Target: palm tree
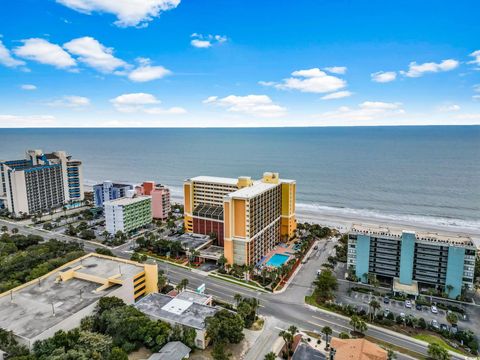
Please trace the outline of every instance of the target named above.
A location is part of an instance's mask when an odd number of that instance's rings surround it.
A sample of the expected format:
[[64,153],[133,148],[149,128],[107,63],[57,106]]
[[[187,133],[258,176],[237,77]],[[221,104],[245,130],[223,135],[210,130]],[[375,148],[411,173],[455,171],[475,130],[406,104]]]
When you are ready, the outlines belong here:
[[274,352],[270,352],[266,354],[264,358],[264,360],[275,360],[277,356],[276,355]]
[[428,354],[432,359],[437,360],[449,360],[450,356],[447,350],[439,345],[435,343],[433,343],[428,346]]
[[176,289],[181,292],[182,291],[184,291],[187,287],[189,282],[188,279],[183,279],[177,284]]
[[191,248],[189,252],[190,254],[188,258],[188,262],[190,266],[191,264],[195,259],[197,257],[200,255],[199,251],[195,250],[196,249]]
[[353,328],[354,332],[357,332],[362,333],[367,330],[367,326],[365,322],[359,317],[356,315],[354,315],[351,317],[350,324]]
[[455,288],[450,284],[449,284],[444,288],[446,288],[446,292],[448,297],[450,297],[450,295],[451,291]]
[[373,323],[373,320],[376,314],[376,311],[380,309],[381,306],[377,300],[374,299],[370,301],[369,306],[373,311],[374,312],[370,311],[371,322],[372,321]]
[[234,293],[234,300],[236,303],[237,308],[240,302],[241,302],[243,298],[242,298],[241,294],[236,293],[235,295]]
[[16,234],[20,231],[16,228],[12,228],[11,231],[12,234]]
[[327,326],[326,326],[322,328],[322,333],[324,333],[326,338],[326,345],[325,350],[328,350],[330,344],[329,343],[329,337],[333,332],[331,328]]
[[292,325],[286,330],[284,330],[280,331],[279,336],[281,336],[284,340],[287,346],[288,352],[288,357],[292,351],[293,342],[295,334],[298,332],[298,328],[296,326]]

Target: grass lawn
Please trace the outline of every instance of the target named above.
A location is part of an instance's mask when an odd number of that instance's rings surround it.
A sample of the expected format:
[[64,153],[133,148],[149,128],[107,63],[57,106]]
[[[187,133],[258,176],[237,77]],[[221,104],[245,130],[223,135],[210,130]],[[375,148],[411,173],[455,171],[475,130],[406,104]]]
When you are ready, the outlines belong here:
[[413,336],[415,339],[422,340],[430,344],[437,344],[446,349],[460,354],[465,355],[465,353],[460,350],[453,347],[441,338],[432,334],[422,333],[424,334],[418,334]]

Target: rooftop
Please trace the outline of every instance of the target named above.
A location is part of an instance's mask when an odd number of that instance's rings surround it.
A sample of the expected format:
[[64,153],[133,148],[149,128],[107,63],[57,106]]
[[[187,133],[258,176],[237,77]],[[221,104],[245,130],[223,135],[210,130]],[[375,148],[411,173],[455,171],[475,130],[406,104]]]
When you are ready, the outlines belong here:
[[185,290],[187,291],[180,292],[176,297],[176,299],[179,299],[187,301],[193,303],[204,305],[210,302],[212,297],[208,295],[198,293],[191,291]]
[[171,241],[179,241],[182,245],[183,248],[187,250],[192,249],[197,249],[202,248],[207,245],[211,243],[212,241],[208,235],[197,234],[193,233],[185,233],[181,235],[168,236],[164,239]]
[[418,240],[437,243],[444,243],[449,245],[453,245],[474,246],[472,239],[466,235],[458,234],[442,234],[434,232],[406,230],[398,227],[394,227],[377,225],[352,224],[351,232],[372,235],[387,236],[401,238],[403,233],[410,233],[415,234],[416,239]]
[[134,306],[149,317],[170,322],[177,323],[190,327],[201,330],[205,329],[205,319],[214,315],[219,309],[178,298],[173,298],[167,295],[156,293],[151,293],[137,302]]
[[336,350],[335,357],[336,360],[387,360],[387,351],[381,348],[377,345],[367,340],[363,339],[346,339],[332,338],[331,343],[331,347]]
[[254,181],[254,184],[251,186],[245,187],[234,192],[228,194],[226,197],[231,198],[251,198],[260,194],[275,187],[279,185],[277,184],[265,183],[261,181]]
[[157,353],[151,355],[148,360],[181,360],[188,357],[191,351],[190,348],[179,341],[173,341],[168,343]]
[[292,360],[325,360],[326,358],[325,354],[313,348],[309,345],[305,343],[300,343],[297,347],[294,354],[292,358]]
[[[111,278],[117,279],[119,284],[123,280],[133,276],[143,270],[143,266],[127,260],[113,258],[96,254],[89,254],[81,258],[73,261],[43,276],[0,295],[0,327],[12,331],[17,335],[29,339],[33,338],[73,315],[84,308],[94,303],[102,297],[107,296],[121,285],[112,284],[112,286],[100,289],[101,283],[86,280],[79,277],[97,276],[104,279]],[[73,270],[79,275],[64,281],[59,280],[60,274],[69,270]]]
[[198,176],[186,180],[186,181],[201,182],[218,184],[223,185],[232,185],[236,186],[238,182],[238,179],[236,178],[215,177],[212,176]]
[[124,197],[104,202],[104,205],[120,206],[124,206],[151,199],[151,196],[145,195],[136,195],[138,196],[130,197]]

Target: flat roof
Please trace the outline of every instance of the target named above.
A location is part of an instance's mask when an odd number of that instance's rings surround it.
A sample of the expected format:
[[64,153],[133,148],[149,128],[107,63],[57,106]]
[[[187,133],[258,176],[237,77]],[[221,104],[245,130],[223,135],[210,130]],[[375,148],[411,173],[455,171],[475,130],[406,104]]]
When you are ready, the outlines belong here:
[[258,195],[279,185],[281,183],[275,184],[269,183],[265,183],[261,181],[254,181],[253,185],[251,186],[245,187],[234,192],[227,194],[226,197],[231,198],[250,198]]
[[97,283],[73,278],[66,281],[57,281],[61,272],[81,266],[75,271],[90,275],[95,275],[106,278],[121,274],[117,279],[125,279],[133,276],[143,270],[143,265],[94,254],[89,254],[55,270],[44,276],[2,294],[0,298],[0,328],[15,332],[14,334],[28,339],[32,339],[86,307],[94,303],[101,298],[108,295],[122,285],[115,285],[103,290],[95,292],[101,285]]
[[375,225],[353,224],[351,228],[351,232],[372,235],[396,237],[400,238],[403,233],[408,233],[415,234],[416,239],[420,241],[424,241],[433,243],[453,245],[474,246],[474,244],[471,238],[462,234],[454,234],[450,235],[448,234],[424,231],[418,231],[403,229],[399,227],[384,226],[380,225]]
[[149,199],[151,199],[151,196],[147,195],[136,195],[136,196],[129,198],[131,197],[124,197],[104,202],[104,205],[112,205],[123,206],[128,205],[139,202]]
[[[204,330],[206,326],[205,321],[209,316],[214,316],[218,309],[213,307],[192,302],[187,301],[183,299],[176,299],[164,294],[156,293],[151,293],[134,304],[135,307],[149,317],[166,321],[177,323],[200,330]],[[191,305],[186,306],[186,302]]]
[[169,241],[179,241],[182,245],[182,247],[186,250],[202,248],[213,241],[208,235],[197,234],[193,233],[185,233],[181,235],[171,236],[167,236],[165,239]]
[[223,185],[232,185],[236,186],[238,182],[238,179],[236,178],[216,177],[212,176],[198,176],[187,179],[186,181],[201,182],[218,184]]
[[187,290],[181,292],[174,298],[179,299],[189,301],[189,302],[204,305],[210,301],[211,300],[211,296]]

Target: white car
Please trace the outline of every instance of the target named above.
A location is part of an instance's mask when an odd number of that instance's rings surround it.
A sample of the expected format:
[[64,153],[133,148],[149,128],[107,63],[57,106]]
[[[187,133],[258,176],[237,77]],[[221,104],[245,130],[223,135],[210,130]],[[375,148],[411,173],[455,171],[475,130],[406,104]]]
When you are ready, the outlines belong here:
[[437,314],[438,312],[438,310],[436,306],[434,305],[431,306],[431,311],[433,314]]
[[431,325],[433,328],[438,330],[440,327],[437,320],[432,320],[431,323]]
[[412,306],[412,304],[410,300],[406,300],[405,303],[405,307],[407,308],[411,308]]
[[401,311],[400,316],[403,320],[404,319],[406,318],[406,314],[402,312]]

